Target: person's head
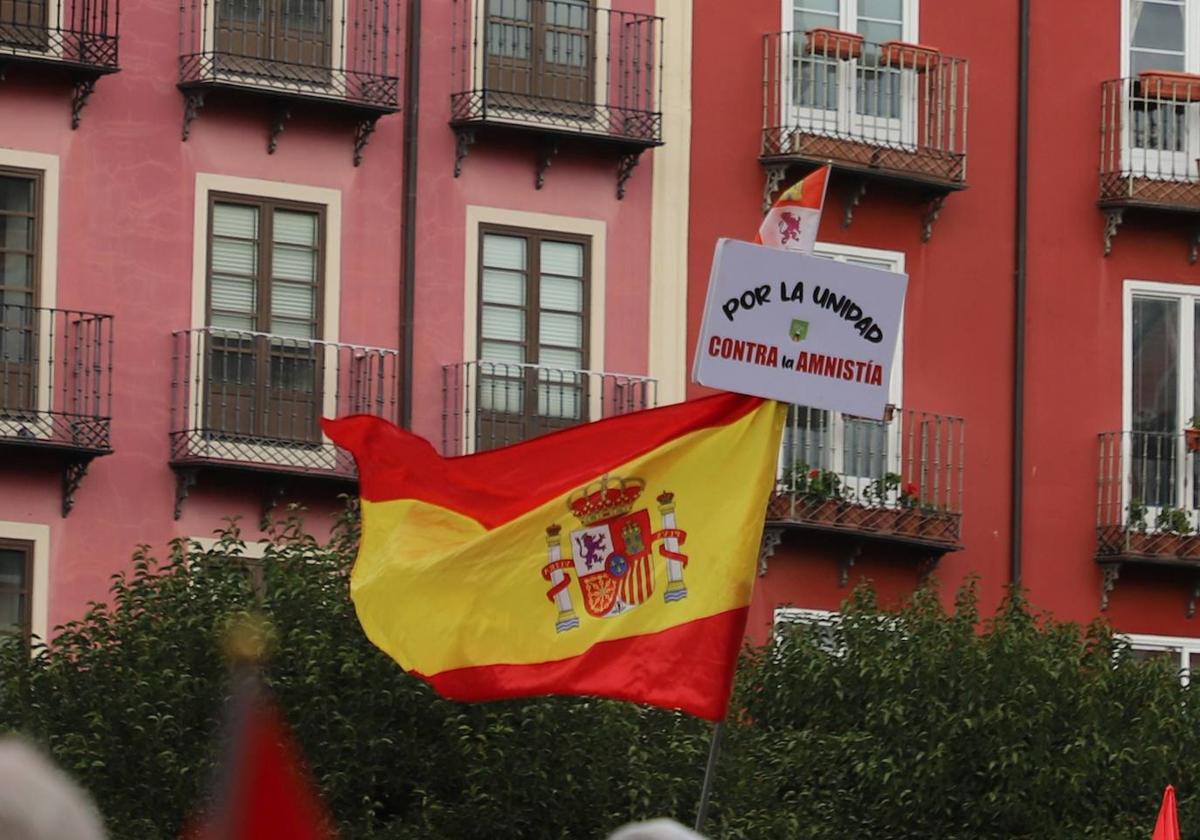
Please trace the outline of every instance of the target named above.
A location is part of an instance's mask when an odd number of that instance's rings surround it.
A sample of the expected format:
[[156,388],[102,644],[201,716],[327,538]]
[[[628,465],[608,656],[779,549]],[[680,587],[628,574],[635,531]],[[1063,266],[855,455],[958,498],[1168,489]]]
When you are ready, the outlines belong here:
[[622,827],[609,836],[609,840],[705,840],[702,836],[688,829],[671,819],[656,819],[649,821],[629,824]]
[[20,738],[8,736],[0,739],[0,838],[7,840],[104,840],[105,835],[100,816],[89,795],[39,751]]

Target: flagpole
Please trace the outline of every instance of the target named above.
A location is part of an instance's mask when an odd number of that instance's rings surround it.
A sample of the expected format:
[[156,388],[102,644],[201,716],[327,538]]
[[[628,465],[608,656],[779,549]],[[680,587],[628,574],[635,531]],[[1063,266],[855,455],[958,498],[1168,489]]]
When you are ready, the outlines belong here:
[[716,722],[713,727],[709,754],[705,773],[703,781],[698,811],[694,828],[697,833],[701,833],[706,819],[716,766],[722,740],[724,728],[724,722]]

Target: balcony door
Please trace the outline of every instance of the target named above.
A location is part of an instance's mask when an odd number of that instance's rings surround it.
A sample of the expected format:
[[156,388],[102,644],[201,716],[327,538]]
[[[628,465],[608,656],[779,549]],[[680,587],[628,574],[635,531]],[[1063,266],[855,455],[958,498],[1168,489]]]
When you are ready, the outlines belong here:
[[208,329],[203,336],[205,426],[214,436],[288,443],[319,443],[324,351],[320,342],[324,221],[322,208],[231,197],[214,197],[211,203],[208,290]]
[[593,68],[595,61],[595,14],[592,0],[476,0],[486,4],[485,72],[483,85],[491,104],[521,110],[580,117],[589,115],[595,103]]
[[476,404],[475,449],[487,449],[527,439],[542,433],[588,421],[591,383],[587,374],[589,240],[556,233],[485,226],[481,234],[478,364],[474,399]]
[[1131,174],[1167,180],[1191,180],[1197,177],[1197,159],[1200,155],[1200,103],[1186,104],[1183,97],[1170,90],[1158,91],[1144,89],[1137,77],[1146,69],[1200,73],[1200,38],[1196,35],[1200,22],[1200,8],[1195,0],[1124,0],[1126,45],[1125,60],[1130,113],[1123,143]]
[[47,0],[0,0],[0,45],[40,51],[45,50],[48,44]]
[[[787,89],[782,99],[788,109],[784,123],[817,133],[845,136],[858,141],[910,146],[915,142],[917,84],[914,72],[881,66],[877,45],[888,40],[916,41],[915,0],[784,0],[784,29],[793,32],[790,54],[784,57],[788,64],[783,75]],[[816,27],[858,33],[866,39],[861,57],[844,61],[831,57],[835,49],[809,51],[804,33]]]
[[[848,416],[839,412],[794,405],[790,409],[784,433],[781,457],[784,483],[790,484],[801,479],[800,471],[827,470],[838,474],[842,490],[854,498],[862,498],[870,485],[890,472],[901,473],[900,417],[887,422]],[[878,252],[818,245],[814,251],[816,255],[864,267],[894,271],[903,270],[900,255],[890,256]],[[901,402],[902,341],[898,341],[889,384],[889,403],[895,405]]]
[[331,63],[332,0],[217,0],[214,40],[217,69],[237,73],[265,77],[282,81],[309,82],[324,82],[329,80]]
[[35,309],[38,289],[40,189],[40,179],[36,174],[0,169],[0,418],[24,417],[37,408],[37,368],[40,313]]

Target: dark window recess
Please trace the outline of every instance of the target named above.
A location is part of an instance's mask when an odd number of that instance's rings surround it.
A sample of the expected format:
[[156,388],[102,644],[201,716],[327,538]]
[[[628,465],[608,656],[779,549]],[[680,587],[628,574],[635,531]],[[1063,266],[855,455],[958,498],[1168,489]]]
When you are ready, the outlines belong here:
[[331,40],[331,3],[327,0],[218,0],[216,10],[214,62],[218,70],[255,77],[322,83],[329,82],[332,59]]
[[35,50],[44,50],[48,47],[49,33],[47,22],[46,0],[0,0],[0,43],[10,46]]
[[35,308],[38,289],[38,261],[40,182],[36,175],[0,170],[0,417],[24,416],[35,407],[36,377],[35,356],[38,320]]
[[540,113],[587,116],[595,104],[593,69],[595,63],[595,15],[590,0],[487,0],[486,75],[485,88],[491,91],[491,103],[495,106]]
[[0,643],[14,638],[28,644],[31,633],[31,594],[33,547],[31,543],[0,539]]
[[208,432],[217,437],[303,443],[319,443],[323,369],[320,319],[324,233],[323,211],[319,208],[220,197],[211,204],[208,285],[208,329],[204,338],[204,410]]

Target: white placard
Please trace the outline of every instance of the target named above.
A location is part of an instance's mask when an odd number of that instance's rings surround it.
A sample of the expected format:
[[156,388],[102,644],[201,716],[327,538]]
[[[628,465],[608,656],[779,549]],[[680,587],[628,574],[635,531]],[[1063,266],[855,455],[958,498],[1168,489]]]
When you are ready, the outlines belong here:
[[698,383],[715,388],[879,419],[884,416],[892,365],[907,284],[907,275],[723,238],[716,245],[693,376]]

